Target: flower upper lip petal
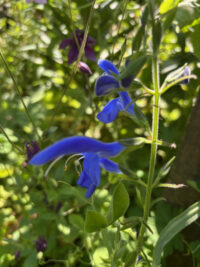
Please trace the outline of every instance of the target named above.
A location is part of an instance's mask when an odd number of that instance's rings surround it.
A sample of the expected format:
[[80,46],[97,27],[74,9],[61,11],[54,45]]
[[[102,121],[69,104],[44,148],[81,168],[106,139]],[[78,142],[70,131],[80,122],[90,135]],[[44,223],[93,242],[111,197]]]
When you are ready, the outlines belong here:
[[108,60],[99,60],[98,63],[99,67],[103,70],[108,74],[112,75],[112,72],[116,74],[117,75],[119,75],[119,71],[118,70],[113,63]]
[[96,80],[95,87],[95,91],[97,96],[107,95],[108,94],[114,89],[119,88],[119,82],[111,75],[107,75],[103,74]]
[[69,154],[84,153],[90,152],[97,153],[102,156],[109,157],[115,156],[125,149],[125,147],[118,142],[107,143],[101,142],[95,139],[83,136],[73,136],[75,137],[71,137],[65,138],[51,145],[38,153],[30,160],[29,164],[34,165],[41,165],[46,163],[60,156]]

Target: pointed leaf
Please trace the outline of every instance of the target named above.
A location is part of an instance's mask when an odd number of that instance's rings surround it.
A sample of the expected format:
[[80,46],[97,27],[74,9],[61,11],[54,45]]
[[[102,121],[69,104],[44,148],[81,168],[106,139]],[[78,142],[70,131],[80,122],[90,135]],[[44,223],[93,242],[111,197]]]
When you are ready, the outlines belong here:
[[128,65],[120,75],[119,77],[118,75],[118,80],[120,80],[130,75],[132,75],[134,79],[142,68],[146,62],[148,57],[145,55],[143,56],[142,56],[130,62]]
[[154,188],[160,181],[160,180],[168,174],[171,168],[171,166],[175,158],[176,157],[172,157],[160,170],[158,174],[153,183],[152,187]]
[[123,139],[119,140],[119,143],[123,145],[128,147],[131,146],[140,146],[145,143],[145,140],[147,140],[143,137],[134,137],[136,138],[131,138]]
[[161,22],[162,21],[158,20],[156,21],[155,22],[153,28],[153,49],[154,53],[156,51],[158,51],[162,37],[162,27]]
[[146,117],[141,110],[135,103],[134,105],[134,116],[131,116],[131,117],[137,124],[146,129],[149,133],[151,132],[149,123]]
[[160,13],[163,14],[167,12],[173,8],[175,8],[181,0],[165,0],[161,2],[160,9]]
[[153,262],[152,267],[158,267],[160,266],[161,256],[163,249],[168,242],[178,233],[186,227],[197,220],[200,216],[200,202],[196,202],[184,211],[169,222],[165,228],[161,231],[160,236],[156,244],[153,255]]
[[91,233],[94,232],[99,231],[107,226],[107,222],[105,217],[99,213],[93,210],[89,210],[86,215],[85,226],[85,230],[87,233]]
[[107,218],[108,218],[109,225],[110,224],[117,220],[119,218],[124,215],[129,206],[129,204],[130,202],[128,193],[125,187],[122,183],[119,183],[115,188],[113,195],[112,201],[110,207]]
[[137,32],[134,38],[133,37],[132,46],[132,51],[137,51],[139,50],[142,43],[143,38],[145,33],[145,31],[144,27],[140,27]]
[[177,10],[177,8],[175,8],[171,10],[164,15],[163,30],[165,31],[172,25],[172,21],[174,20]]

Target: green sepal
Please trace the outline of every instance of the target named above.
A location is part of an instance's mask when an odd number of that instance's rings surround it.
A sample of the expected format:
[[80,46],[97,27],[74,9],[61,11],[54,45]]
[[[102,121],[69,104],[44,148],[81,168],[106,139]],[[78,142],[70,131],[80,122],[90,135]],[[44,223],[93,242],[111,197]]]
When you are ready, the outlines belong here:
[[120,80],[130,75],[132,75],[134,79],[142,68],[146,62],[148,57],[147,55],[143,55],[139,57],[138,57],[135,59],[131,57],[130,60],[131,60],[129,64],[128,65],[117,78],[117,80]]
[[131,138],[121,139],[120,138],[119,143],[127,147],[132,146],[141,147],[141,144],[142,146],[145,142],[147,140],[143,137],[133,137],[135,138]]
[[173,157],[162,167],[161,168],[158,174],[153,183],[152,188],[156,187],[159,184],[160,180],[168,174],[171,168],[171,166],[173,162],[175,159],[175,157]]
[[136,123],[148,131],[148,132],[151,136],[151,131],[149,123],[146,117],[138,106],[134,103],[134,115],[130,117],[136,122]]

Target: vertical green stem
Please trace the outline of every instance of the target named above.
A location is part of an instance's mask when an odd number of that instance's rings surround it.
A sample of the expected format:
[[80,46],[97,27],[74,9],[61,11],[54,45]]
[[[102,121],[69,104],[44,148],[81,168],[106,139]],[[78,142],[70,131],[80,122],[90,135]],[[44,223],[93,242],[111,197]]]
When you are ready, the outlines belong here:
[[152,63],[153,75],[153,79],[155,95],[153,97],[153,104],[152,125],[152,141],[151,148],[150,163],[148,177],[146,193],[144,207],[143,222],[140,229],[137,244],[136,258],[135,259],[134,266],[136,266],[137,262],[137,258],[141,250],[143,242],[143,239],[145,231],[145,223],[146,225],[148,219],[151,202],[152,183],[154,175],[156,160],[157,150],[157,146],[156,142],[158,138],[159,118],[159,101],[160,97],[159,88],[160,87],[159,82],[159,69],[157,55],[154,55],[153,58]]

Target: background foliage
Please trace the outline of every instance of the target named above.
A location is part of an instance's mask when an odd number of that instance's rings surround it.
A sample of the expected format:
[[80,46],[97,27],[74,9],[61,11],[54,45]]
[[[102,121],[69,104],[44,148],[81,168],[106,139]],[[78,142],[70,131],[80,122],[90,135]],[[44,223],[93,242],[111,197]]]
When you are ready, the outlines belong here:
[[[103,215],[108,212],[114,185],[123,179],[130,196],[130,205],[126,216],[138,216],[142,214],[144,192],[142,188],[124,180],[125,177],[103,172],[101,185],[91,200],[84,199],[85,190],[75,185],[78,175],[75,160],[71,160],[67,169],[64,169],[64,160],[59,161],[44,180],[45,167],[36,168],[31,166],[25,166],[26,154],[24,145],[26,141],[37,140],[42,148],[64,137],[76,135],[84,135],[100,139],[106,142],[146,134],[142,129],[129,118],[121,114],[117,121],[110,124],[104,124],[97,121],[96,115],[109,98],[97,98],[94,93],[94,84],[96,79],[102,72],[95,62],[83,59],[91,68],[93,75],[89,77],[78,71],[70,85],[69,83],[72,67],[67,64],[68,48],[59,51],[59,44],[65,38],[70,36],[73,29],[85,29],[92,1],[79,0],[71,1],[72,19],[70,16],[67,1],[57,1],[49,0],[46,5],[29,4],[22,0],[18,1],[0,0],[0,47],[5,57],[27,107],[42,139],[38,140],[37,134],[26,114],[10,77],[1,64],[0,69],[1,88],[0,93],[1,100],[0,104],[1,126],[14,144],[21,149],[21,153],[11,145],[1,132],[0,137],[0,266],[38,266],[43,264],[47,266],[110,266],[110,260],[117,259],[120,267],[127,258],[128,251],[134,250],[134,241],[128,229],[119,235],[118,228],[110,228],[96,233],[86,234],[84,230],[86,211],[94,208]],[[138,40],[134,37],[140,35],[141,17],[145,7],[145,1],[98,0],[96,3],[89,34],[96,40],[95,51],[97,58],[108,58],[122,69],[126,57],[139,48]],[[164,27],[160,54],[161,82],[169,72],[188,62],[193,74],[200,75],[199,65],[200,49],[199,41],[200,27],[200,10],[198,1],[157,1]],[[188,86],[177,85],[163,95],[160,105],[161,111],[159,137],[165,141],[179,145],[198,90],[198,80],[191,80]],[[154,205],[149,224],[154,233],[147,232],[148,244],[145,248],[146,255],[150,255],[161,230],[179,211],[163,201]],[[116,160],[136,173],[144,182],[147,176],[150,147],[146,145],[139,150],[121,154]],[[162,266],[167,266],[166,258],[174,250],[192,255],[194,263],[200,261],[199,243],[184,244],[182,235],[178,234],[167,246],[164,252]],[[135,90],[134,85],[129,89],[131,94],[151,122],[151,97],[142,95],[145,93],[140,87]],[[175,149],[159,147],[157,163],[157,170],[175,154]],[[152,87],[151,65],[148,61],[139,77],[147,86]],[[46,251],[37,253],[35,241],[40,237],[44,237],[47,242]],[[142,50],[148,52],[151,44],[150,27],[145,28],[147,38],[142,41]],[[56,104],[65,88],[66,93],[50,128],[49,124]],[[153,200],[162,197],[161,188],[154,191]],[[14,256],[19,250],[21,254],[18,258]]]

